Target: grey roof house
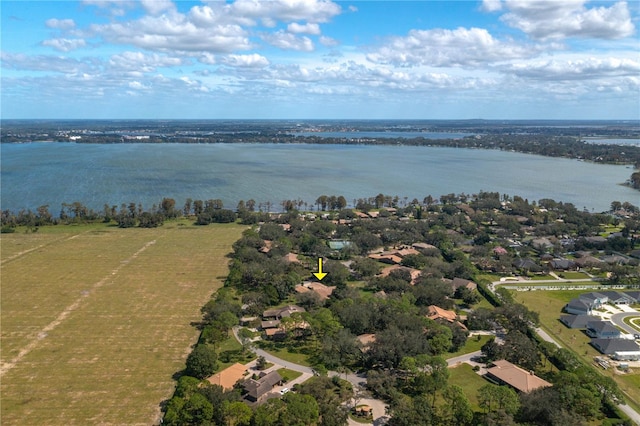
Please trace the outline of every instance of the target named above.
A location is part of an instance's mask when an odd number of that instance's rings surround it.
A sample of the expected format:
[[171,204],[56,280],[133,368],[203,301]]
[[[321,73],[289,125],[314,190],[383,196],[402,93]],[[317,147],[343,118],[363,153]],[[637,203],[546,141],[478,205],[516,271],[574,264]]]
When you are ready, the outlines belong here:
[[607,321],[588,321],[586,328],[586,332],[588,336],[599,339],[616,339],[621,337],[621,333],[611,322]]
[[599,351],[604,354],[610,355],[619,352],[633,352],[640,351],[640,346],[632,340],[622,339],[600,339],[596,338],[591,340],[590,344]]
[[581,315],[562,315],[559,320],[565,325],[570,328],[577,329],[585,329],[588,322],[593,321],[598,321],[600,317],[588,315],[583,314]]
[[251,401],[256,401],[269,392],[277,385],[282,382],[282,378],[277,371],[273,371],[267,374],[263,373],[263,375],[258,380],[250,379],[246,380],[242,385],[247,392],[246,398]]

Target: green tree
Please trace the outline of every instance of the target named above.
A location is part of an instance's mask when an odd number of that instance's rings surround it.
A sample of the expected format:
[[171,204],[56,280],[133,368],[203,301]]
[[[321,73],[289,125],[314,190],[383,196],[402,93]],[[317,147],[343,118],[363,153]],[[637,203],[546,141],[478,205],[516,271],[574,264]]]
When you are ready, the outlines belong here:
[[212,375],[216,370],[218,366],[216,352],[213,347],[206,344],[198,344],[187,358],[185,372],[189,375],[200,379],[204,379]]
[[285,395],[283,399],[286,404],[286,410],[281,417],[281,420],[284,425],[291,426],[308,426],[317,425],[319,420],[319,409],[317,401],[310,395],[306,395],[290,392]]
[[244,402],[238,401],[232,402],[224,401],[223,406],[223,412],[225,420],[225,424],[228,426],[249,426],[253,413],[251,409]]
[[209,424],[213,416],[213,406],[203,395],[196,393],[189,398],[184,405],[181,411],[180,423],[183,424],[202,425]]
[[484,409],[486,413],[496,412],[503,409],[506,413],[513,415],[518,411],[520,404],[518,397],[514,390],[506,386],[500,386],[491,384],[487,384],[478,389],[478,395],[479,406]]
[[446,424],[453,426],[458,426],[471,425],[473,418],[473,411],[469,401],[462,388],[457,385],[448,385],[443,392],[443,398],[445,401],[443,408],[443,414],[442,416]]

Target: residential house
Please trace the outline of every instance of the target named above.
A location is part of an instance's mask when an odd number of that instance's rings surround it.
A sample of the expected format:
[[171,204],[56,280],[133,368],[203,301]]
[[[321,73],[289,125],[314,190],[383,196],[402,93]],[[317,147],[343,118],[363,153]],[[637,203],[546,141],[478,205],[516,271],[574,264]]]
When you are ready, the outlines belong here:
[[376,339],[376,335],[371,333],[367,333],[369,334],[362,334],[357,336],[356,338],[361,345],[361,351],[363,352],[367,352],[370,348],[373,343],[375,343]]
[[607,242],[606,238],[599,236],[591,236],[593,237],[588,237],[584,238],[585,243],[587,243],[588,247],[592,247],[596,248],[601,249],[605,247]]
[[572,261],[567,259],[559,258],[555,258],[550,261],[550,265],[553,269],[558,270],[573,270],[577,269],[575,262]]
[[234,385],[239,381],[244,378],[248,368],[244,365],[239,363],[235,363],[227,368],[213,375],[206,380],[213,385],[219,385],[226,391],[233,389]]
[[637,352],[640,356],[640,346],[636,342],[632,340],[622,339],[609,339],[595,338],[591,340],[590,344],[599,351],[604,354],[611,355],[618,353],[635,353]]
[[605,262],[609,264],[614,264],[623,265],[628,263],[629,259],[626,257],[621,255],[615,254],[610,254],[612,255],[603,256],[602,259]]
[[296,254],[292,253],[287,253],[283,258],[283,260],[287,263],[301,263]]
[[608,302],[617,305],[624,305],[631,304],[635,303],[637,299],[630,295],[622,292],[614,291],[603,291],[599,293],[604,295],[608,298]]
[[591,314],[592,310],[594,309],[594,305],[588,301],[584,299],[579,298],[575,298],[570,301],[566,304],[564,309],[567,313],[571,314],[582,315],[587,315]]
[[451,283],[451,285],[454,291],[461,287],[465,287],[469,290],[476,290],[477,288],[477,284],[473,281],[461,278],[454,278]]
[[410,255],[420,254],[420,252],[414,248],[405,246],[397,249],[385,251],[374,253],[369,254],[368,257],[375,260],[386,263],[393,264],[400,264],[405,256]]
[[600,317],[582,314],[580,315],[562,315],[559,320],[565,325],[570,328],[575,329],[584,329],[587,327],[587,323],[591,321],[598,321]]
[[608,302],[608,297],[605,295],[601,293],[597,292],[588,292],[590,293],[585,293],[580,295],[579,298],[587,301],[593,304],[595,308],[597,308],[604,304]]
[[513,266],[521,270],[525,270],[531,272],[541,272],[542,268],[535,262],[531,259],[529,258],[518,258],[513,262]]
[[536,250],[545,251],[552,249],[554,245],[548,238],[544,237],[540,238],[532,239],[531,244]]
[[263,240],[263,246],[258,250],[262,253],[269,253],[272,248],[273,244],[273,242],[269,240]]
[[301,313],[306,311],[304,308],[296,305],[287,305],[287,306],[265,310],[263,313],[263,319],[267,320],[268,319],[281,319],[289,316],[294,313]]
[[415,249],[420,250],[424,250],[439,249],[435,246],[427,243],[413,243],[412,246]]
[[274,387],[282,383],[282,378],[276,370],[269,373],[262,373],[258,380],[250,379],[246,380],[242,385],[247,393],[245,397],[250,401],[257,401],[266,394],[273,390]]
[[467,329],[465,325],[461,323],[458,319],[458,315],[454,311],[448,310],[443,309],[435,305],[430,305],[427,309],[427,318],[434,320],[441,320],[456,324],[460,327],[465,330]]
[[[281,326],[281,319],[289,317],[294,313],[306,312],[304,308],[294,305],[288,305],[288,306],[266,310],[263,313],[263,319],[261,322],[261,327],[264,331],[267,337],[277,339],[286,337],[286,331]],[[301,322],[299,327],[304,328],[304,322]]]
[[390,275],[392,271],[397,270],[404,270],[408,272],[411,278],[410,285],[415,285],[417,281],[421,274],[421,271],[417,269],[408,267],[404,267],[399,265],[391,265],[393,266],[386,267],[381,270],[378,276],[382,277],[386,277]]
[[520,392],[527,393],[537,389],[552,386],[552,384],[540,378],[534,374],[523,369],[505,360],[493,361],[493,366],[487,370],[485,377],[491,381],[507,385]]
[[603,261],[593,256],[589,255],[586,255],[575,259],[574,262],[577,266],[581,268],[590,267],[596,267],[602,264],[604,262]]
[[312,292],[318,295],[321,301],[327,300],[330,296],[336,287],[334,286],[327,286],[318,282],[307,281],[302,284],[298,285],[294,288],[297,293],[301,294],[305,293]]
[[610,321],[604,321],[598,320],[596,321],[588,321],[586,328],[586,332],[588,336],[599,339],[615,339],[620,338],[621,333]]

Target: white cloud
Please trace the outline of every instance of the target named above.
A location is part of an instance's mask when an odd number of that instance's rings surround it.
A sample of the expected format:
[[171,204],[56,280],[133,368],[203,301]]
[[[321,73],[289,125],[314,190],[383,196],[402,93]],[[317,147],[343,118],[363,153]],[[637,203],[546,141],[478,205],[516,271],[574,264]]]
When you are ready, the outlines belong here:
[[163,11],[175,9],[175,6],[171,0],[140,0],[142,6],[148,13],[152,15],[156,15],[162,13]]
[[339,41],[330,37],[325,36],[321,36],[319,39],[319,42],[324,46],[329,47],[333,47],[339,45]]
[[135,7],[135,3],[131,0],[82,0],[82,4],[85,5],[98,7],[100,9],[108,11],[112,16],[124,16],[127,9],[131,9]]
[[134,52],[128,51],[115,55],[111,56],[108,62],[112,69],[126,71],[137,71],[146,73],[155,71],[159,67],[175,67],[183,64],[185,62],[180,58],[154,54],[146,54],[139,52]]
[[213,65],[217,63],[215,56],[213,54],[206,52],[205,52],[198,58],[199,62],[210,65]]
[[4,52],[0,52],[0,58],[3,68],[21,70],[42,71],[63,73],[70,74],[76,73],[82,70],[88,70],[93,68],[91,64],[74,59],[59,56],[15,54]]
[[260,68],[268,66],[269,62],[266,57],[258,54],[242,55],[232,55],[225,56],[221,61],[227,65],[238,67],[243,67]]
[[602,6],[598,7],[586,8],[584,4],[585,0],[556,1],[538,0],[505,0],[504,6],[510,11],[501,17],[504,22],[513,27],[521,30],[534,38],[543,40],[552,39],[560,39],[570,37],[611,39],[623,38],[633,35],[635,31],[635,27],[631,19],[629,10],[626,2],[618,2],[609,7]]
[[59,19],[51,18],[53,19],[48,19],[45,23],[46,27],[62,30],[69,30],[75,28],[76,25],[73,19]]
[[566,81],[575,82],[581,80],[606,79],[612,81],[617,80],[621,77],[637,77],[640,73],[640,62],[634,59],[606,57],[601,58],[595,57],[562,58],[546,60],[535,60],[527,62],[518,62],[505,67],[504,71],[520,77],[530,79],[550,81]]
[[302,34],[300,33],[315,35],[321,34],[319,25],[317,23],[313,23],[299,24],[294,22],[289,24],[287,28],[288,32],[296,34]]
[[341,7],[337,4],[327,0],[275,0],[269,1],[247,0],[238,0],[230,5],[234,15],[249,17],[257,19],[271,19],[285,22],[298,21],[305,21],[315,23],[322,23],[327,22],[332,18],[341,13]]
[[67,52],[86,46],[86,41],[83,39],[75,39],[57,38],[55,39],[43,40],[42,45],[50,47],[60,51]]
[[502,9],[502,5],[501,0],[483,0],[482,4],[481,9],[482,10],[486,12],[493,12],[498,11]]
[[129,88],[136,90],[148,90],[149,88],[138,81],[133,81],[128,83]]
[[505,42],[495,39],[486,29],[474,28],[459,28],[454,30],[441,29],[423,30],[411,30],[406,37],[393,37],[375,51],[367,56],[370,61],[382,64],[393,64],[399,66],[417,66],[417,65],[474,67],[493,62],[531,56],[538,49],[531,46],[525,46],[509,41]]
[[245,30],[241,26],[234,24],[206,23],[190,21],[185,15],[171,11],[160,16],[146,16],[138,20],[121,23],[112,23],[104,25],[95,25],[91,27],[92,32],[100,35],[108,41],[120,44],[128,44],[147,49],[160,50],[174,50],[190,52],[230,52],[250,49],[252,45]]
[[262,39],[268,43],[283,50],[287,50],[304,51],[309,52],[314,50],[313,42],[306,36],[299,37],[281,30],[274,33],[266,34],[262,35]]

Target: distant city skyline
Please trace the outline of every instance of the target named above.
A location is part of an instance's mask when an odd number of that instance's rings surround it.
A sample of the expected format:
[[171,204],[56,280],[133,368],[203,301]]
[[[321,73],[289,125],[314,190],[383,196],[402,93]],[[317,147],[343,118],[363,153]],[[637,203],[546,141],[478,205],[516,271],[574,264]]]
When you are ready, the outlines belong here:
[[638,36],[639,2],[568,0],[401,1],[255,0],[218,1],[124,0],[57,1],[2,1],[0,12],[2,28],[0,117],[4,119],[24,118],[79,119],[503,119],[634,120],[640,119],[640,40]]

